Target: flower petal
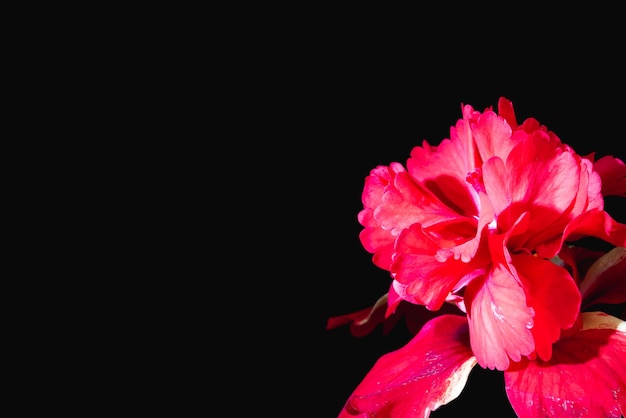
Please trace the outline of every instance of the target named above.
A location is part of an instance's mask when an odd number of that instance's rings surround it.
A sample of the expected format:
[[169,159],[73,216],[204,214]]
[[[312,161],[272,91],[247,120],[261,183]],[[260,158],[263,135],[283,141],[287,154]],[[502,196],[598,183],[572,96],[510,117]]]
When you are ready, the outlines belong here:
[[351,395],[338,418],[355,417],[383,417],[405,418],[428,417],[430,412],[458,397],[464,387],[470,372],[476,363],[469,346],[467,322],[464,316],[456,315],[442,315],[428,322],[416,336],[404,347],[381,357]]
[[468,316],[471,339],[471,347],[481,367],[485,368],[503,370],[508,369],[510,361],[509,357],[515,361],[519,361],[521,357],[532,353],[535,347],[531,330],[534,313],[533,309],[526,306],[526,299],[523,288],[509,270],[501,265],[497,265],[485,280],[475,280],[468,285],[465,294],[465,302],[468,307]]
[[594,162],[594,168],[599,174],[602,180],[602,195],[605,196],[613,195],[617,196],[626,197],[626,164],[619,159],[609,155],[607,155],[600,158]]
[[539,234],[549,237],[561,233],[569,218],[556,222],[555,221],[567,213],[578,194],[580,179],[580,167],[577,159],[571,152],[562,152],[559,143],[545,132],[539,130],[518,143],[511,151],[506,160],[496,157],[485,162],[482,168],[485,188],[494,205],[494,209],[498,217],[498,230],[507,231],[525,210],[531,214],[531,223],[528,233],[529,238]]
[[531,330],[535,341],[535,349],[539,357],[544,360],[548,360],[552,354],[552,344],[559,338],[562,329],[570,328],[575,322],[579,314],[581,297],[577,285],[566,269],[558,266],[550,261],[528,255],[517,255],[512,256],[512,262],[523,285],[527,295],[526,303],[533,308],[535,313],[533,326]]
[[626,248],[622,247],[616,247],[598,259],[588,270],[583,281],[581,282],[580,289],[584,301],[583,310],[593,304],[607,303],[612,304],[618,304],[626,302]]
[[482,160],[485,161],[496,155],[505,160],[509,154],[517,141],[512,138],[512,129],[507,120],[500,116],[498,116],[492,111],[485,111],[478,119],[472,127],[474,138]]
[[420,224],[416,224],[404,231],[398,238],[396,246],[398,255],[393,264],[391,271],[395,279],[393,286],[396,292],[405,300],[418,304],[425,305],[428,309],[435,310],[439,309],[451,292],[463,277],[472,274],[478,275],[477,271],[482,272],[487,260],[482,257],[477,257],[468,263],[452,259],[442,262],[438,261],[435,256],[436,252],[440,249],[439,243],[434,240],[422,229]]
[[509,370],[505,371],[505,388],[512,407],[520,417],[555,417],[620,418],[626,411],[626,322],[601,312],[583,313],[583,329],[572,335],[560,339],[554,346],[552,358],[548,361],[525,361],[515,365]]
[[468,152],[465,141],[445,139],[436,147],[430,146],[425,140],[422,146],[417,146],[412,149],[411,156],[407,161],[407,170],[415,180],[424,185],[443,202],[460,214],[467,216],[475,216],[478,211],[475,202],[473,191],[465,182],[465,176],[475,168],[468,165],[467,157]]
[[597,209],[595,209],[584,213],[574,219],[565,229],[563,236],[563,240],[574,241],[586,237],[594,237],[605,241],[618,247],[626,247],[626,225],[615,221],[607,212]]
[[385,166],[378,166],[371,170],[369,174],[366,178],[361,197],[364,207],[358,214],[357,218],[360,224],[365,227],[359,235],[360,240],[365,249],[370,253],[374,254],[373,259],[374,264],[383,269],[388,270],[391,264],[391,258],[395,236],[391,231],[382,229],[374,216],[375,211],[382,203],[384,193],[396,171],[403,171],[404,169],[400,164],[391,164],[389,167]]
[[416,223],[420,223],[426,226],[459,218],[461,216],[452,210],[421,183],[416,182],[399,163],[393,163],[388,167],[380,166],[375,168],[366,179],[362,197],[364,208],[358,215],[358,222],[366,228],[359,235],[362,244],[367,251],[374,254],[373,261],[376,265],[389,271],[393,255],[395,239],[403,230]]

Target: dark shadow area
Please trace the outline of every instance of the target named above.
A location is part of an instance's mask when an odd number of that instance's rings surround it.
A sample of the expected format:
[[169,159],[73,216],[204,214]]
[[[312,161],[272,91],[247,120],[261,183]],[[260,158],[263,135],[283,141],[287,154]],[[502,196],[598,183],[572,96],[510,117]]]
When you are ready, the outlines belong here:
[[473,411],[479,416],[491,416],[501,418],[515,418],[517,417],[508,400],[504,387],[504,376],[502,372],[484,369],[476,365],[470,374],[466,385],[459,397],[445,405],[432,412],[430,418],[459,417],[473,415]]

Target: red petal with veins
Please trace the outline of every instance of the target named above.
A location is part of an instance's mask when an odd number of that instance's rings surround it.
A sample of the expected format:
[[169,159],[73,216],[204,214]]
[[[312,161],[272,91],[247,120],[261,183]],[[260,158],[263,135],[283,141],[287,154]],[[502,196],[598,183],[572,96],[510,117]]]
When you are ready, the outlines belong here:
[[523,289],[517,279],[503,265],[497,265],[484,281],[476,280],[469,284],[465,292],[465,302],[467,307],[472,349],[481,367],[492,369],[504,370],[509,367],[510,359],[518,361],[524,356],[532,353],[535,348],[533,336],[530,330],[532,326],[534,313],[532,308],[526,306],[526,297]]
[[386,230],[400,231],[415,223],[421,223],[425,225],[429,225],[449,219],[459,218],[459,214],[447,207],[434,195],[421,184],[412,179],[407,172],[399,172],[393,179],[393,184],[388,187],[383,196],[383,202],[376,210],[374,215],[379,222],[381,227]]
[[498,230],[503,231],[508,230],[519,217],[521,213],[526,211],[531,214],[528,235],[533,237],[537,234],[550,237],[561,233],[568,219],[559,223],[554,222],[568,211],[577,196],[580,179],[580,168],[577,158],[569,152],[563,152],[555,140],[551,140],[549,135],[542,131],[535,131],[532,135],[518,143],[511,151],[504,163],[498,158],[490,159],[483,164],[483,179],[487,193],[492,200],[496,214],[498,214]]
[[552,358],[548,361],[526,361],[513,365],[510,370],[505,371],[505,386],[508,397],[513,408],[519,417],[528,418],[543,418],[547,417],[562,418],[584,417],[589,418],[620,418],[626,411],[626,322],[601,312],[583,313],[583,329],[572,335],[562,338],[554,345]]
[[427,323],[417,335],[404,347],[381,357],[351,395],[340,414],[339,418],[357,417],[402,418],[429,417],[430,412],[458,397],[464,387],[470,372],[476,362],[469,347],[466,317],[455,315],[444,315],[435,318]]
[[497,116],[493,111],[489,111],[482,114],[472,127],[474,138],[482,160],[487,161],[495,155],[505,160],[518,140],[512,140],[512,130],[504,118]]

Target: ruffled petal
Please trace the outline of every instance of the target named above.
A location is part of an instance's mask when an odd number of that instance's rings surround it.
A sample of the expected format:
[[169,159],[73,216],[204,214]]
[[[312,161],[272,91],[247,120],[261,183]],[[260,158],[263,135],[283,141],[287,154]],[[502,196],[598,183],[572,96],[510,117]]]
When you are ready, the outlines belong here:
[[389,168],[380,166],[371,171],[366,180],[362,198],[364,209],[358,214],[358,220],[365,228],[359,235],[362,244],[367,251],[374,254],[373,260],[376,265],[384,269],[389,270],[394,252],[394,245],[396,237],[405,229],[414,224],[420,223],[426,226],[459,218],[460,215],[448,207],[431,192],[420,183],[416,182],[404,169],[399,163],[393,163]]
[[533,135],[518,143],[511,151],[506,160],[499,158],[490,159],[483,164],[483,177],[486,191],[492,201],[498,220],[498,231],[506,231],[517,220],[523,211],[531,213],[530,226],[527,235],[532,237],[539,233],[547,237],[560,234],[569,219],[559,223],[554,222],[570,210],[579,190],[580,176],[580,168],[577,158],[569,152],[562,152],[561,148],[544,131],[535,131]]
[[524,356],[532,353],[535,347],[531,331],[534,313],[533,309],[526,306],[526,299],[524,290],[514,276],[505,268],[497,266],[482,284],[479,279],[469,284],[465,293],[465,302],[467,307],[472,349],[481,367],[492,369],[504,370],[509,367],[510,359],[518,361]]
[[377,209],[374,215],[383,229],[390,230],[397,233],[409,226],[416,223],[421,223],[425,225],[429,225],[451,219],[457,219],[460,215],[449,208],[421,184],[416,182],[405,172],[399,172],[393,179],[393,184],[388,187],[383,196],[383,202]]
[[416,336],[404,347],[381,357],[351,395],[338,418],[358,417],[403,418],[428,417],[430,412],[458,397],[464,387],[470,372],[476,362],[469,347],[467,323],[465,317],[456,315],[442,315],[428,322]]
[[365,178],[365,182],[361,197],[364,208],[357,214],[358,222],[365,227],[360,233],[359,237],[362,244],[366,251],[374,254],[373,259],[374,264],[383,269],[388,270],[391,264],[391,256],[393,252],[393,244],[395,240],[395,236],[392,231],[381,228],[379,223],[374,216],[375,209],[382,204],[383,195],[392,180],[394,175],[394,170],[401,171],[405,169],[399,164],[393,164],[389,167],[385,166],[378,166],[371,170],[369,175]]
[[518,139],[512,139],[512,129],[505,119],[497,115],[492,111],[486,111],[477,119],[476,123],[472,125],[473,136],[482,161],[487,161],[495,155],[505,160],[516,143]]
[[505,372],[505,386],[507,394],[513,408],[519,417],[537,418],[544,417],[567,418],[577,417],[596,418],[620,418],[626,411],[626,322],[600,312],[583,313],[583,329],[574,334],[560,339],[554,346],[552,358],[548,361],[525,361],[515,365]]
[[411,226],[398,237],[397,248],[397,256],[393,263],[391,271],[395,280],[393,284],[395,290],[401,298],[413,303],[424,305],[431,310],[436,310],[440,308],[450,293],[454,290],[461,279],[468,275],[476,276],[484,272],[488,261],[478,257],[467,263],[457,260],[450,259],[444,262],[439,262],[435,256],[440,247],[439,243],[424,231],[419,224]]

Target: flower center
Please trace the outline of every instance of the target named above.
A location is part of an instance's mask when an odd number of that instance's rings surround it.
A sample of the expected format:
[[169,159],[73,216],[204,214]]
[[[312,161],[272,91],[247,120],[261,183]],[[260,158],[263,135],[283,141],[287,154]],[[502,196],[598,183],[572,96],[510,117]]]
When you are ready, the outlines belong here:
[[477,167],[474,171],[470,172],[466,175],[466,181],[475,189],[477,193],[486,193],[483,181],[482,175],[482,171],[480,167]]

